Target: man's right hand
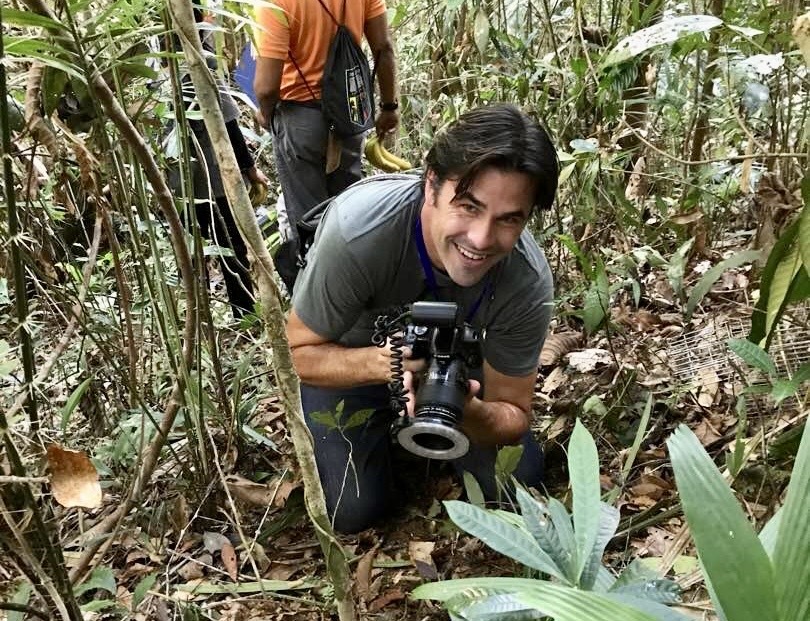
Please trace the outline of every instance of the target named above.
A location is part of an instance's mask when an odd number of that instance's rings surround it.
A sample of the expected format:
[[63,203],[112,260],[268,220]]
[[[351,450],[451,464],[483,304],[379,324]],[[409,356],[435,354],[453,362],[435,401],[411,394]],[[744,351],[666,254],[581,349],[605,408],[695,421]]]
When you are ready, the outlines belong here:
[[257,109],[255,116],[256,120],[260,127],[264,129],[268,130],[270,129],[269,124],[269,119],[266,118],[261,109]]
[[377,135],[381,139],[387,135],[395,131],[399,123],[400,117],[398,110],[388,111],[383,110],[379,113],[375,121],[375,127]]

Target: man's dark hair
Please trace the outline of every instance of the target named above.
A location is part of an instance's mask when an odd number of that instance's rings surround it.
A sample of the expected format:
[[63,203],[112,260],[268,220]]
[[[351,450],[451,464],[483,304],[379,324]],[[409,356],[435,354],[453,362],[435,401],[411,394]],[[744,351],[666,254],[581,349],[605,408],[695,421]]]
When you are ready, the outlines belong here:
[[456,197],[464,195],[481,172],[488,168],[494,168],[502,171],[524,173],[536,181],[537,187],[533,204],[543,210],[549,209],[553,202],[557,187],[559,167],[556,152],[546,131],[541,125],[512,104],[497,104],[474,109],[461,115],[457,121],[438,134],[425,159],[426,171],[434,172],[437,186],[449,179],[457,180]]

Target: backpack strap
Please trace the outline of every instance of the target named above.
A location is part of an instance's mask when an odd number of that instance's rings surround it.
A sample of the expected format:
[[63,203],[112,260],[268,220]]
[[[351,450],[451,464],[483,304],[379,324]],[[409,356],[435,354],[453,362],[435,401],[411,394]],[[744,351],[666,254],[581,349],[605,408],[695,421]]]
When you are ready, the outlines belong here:
[[[315,96],[314,91],[304,75],[297,62],[290,52],[288,52],[288,56],[298,72],[299,75],[304,82],[313,100],[318,100]],[[335,17],[323,0],[318,0],[319,3],[332,20],[336,26],[340,26],[341,24]],[[343,0],[341,22],[345,17],[346,0]],[[373,75],[372,77],[372,84],[373,82]],[[376,65],[375,70],[376,72]]]
[[341,19],[340,23],[322,0],[318,0],[322,7],[325,11],[330,17],[336,26],[338,26],[342,24],[345,17],[346,0],[343,1]]
[[314,102],[317,99],[313,90],[292,54],[288,51],[289,58],[295,67],[304,83],[310,93]]

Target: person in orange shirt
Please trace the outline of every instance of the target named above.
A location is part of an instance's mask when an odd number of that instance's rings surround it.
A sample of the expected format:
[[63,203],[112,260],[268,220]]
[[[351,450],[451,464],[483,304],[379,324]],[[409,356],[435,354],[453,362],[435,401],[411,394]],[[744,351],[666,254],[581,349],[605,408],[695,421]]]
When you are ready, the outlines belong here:
[[[394,49],[386,14],[385,0],[273,0],[274,8],[262,6],[256,9],[256,41],[258,54],[254,82],[254,91],[259,104],[258,119],[260,124],[272,132],[274,156],[291,231],[287,232],[294,242],[297,235],[296,224],[309,209],[340,192],[362,177],[361,158],[363,135],[339,138],[331,136],[320,107],[321,80],[330,44],[336,32],[336,21],[346,26],[357,43],[365,36],[374,60],[380,93],[380,110],[375,120],[376,133],[381,137],[395,130],[399,122]],[[339,145],[340,158],[335,168],[330,155],[330,169],[327,173],[327,147],[336,152]]]

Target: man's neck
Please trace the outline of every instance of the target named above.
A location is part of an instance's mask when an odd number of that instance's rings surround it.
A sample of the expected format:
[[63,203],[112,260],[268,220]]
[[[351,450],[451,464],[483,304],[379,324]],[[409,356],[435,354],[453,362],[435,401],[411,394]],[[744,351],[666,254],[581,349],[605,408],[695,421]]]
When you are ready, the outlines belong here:
[[431,230],[432,210],[423,203],[420,209],[419,217],[421,224],[422,237],[431,265],[436,269],[444,273],[446,273],[439,259],[437,251],[433,238],[429,233]]

